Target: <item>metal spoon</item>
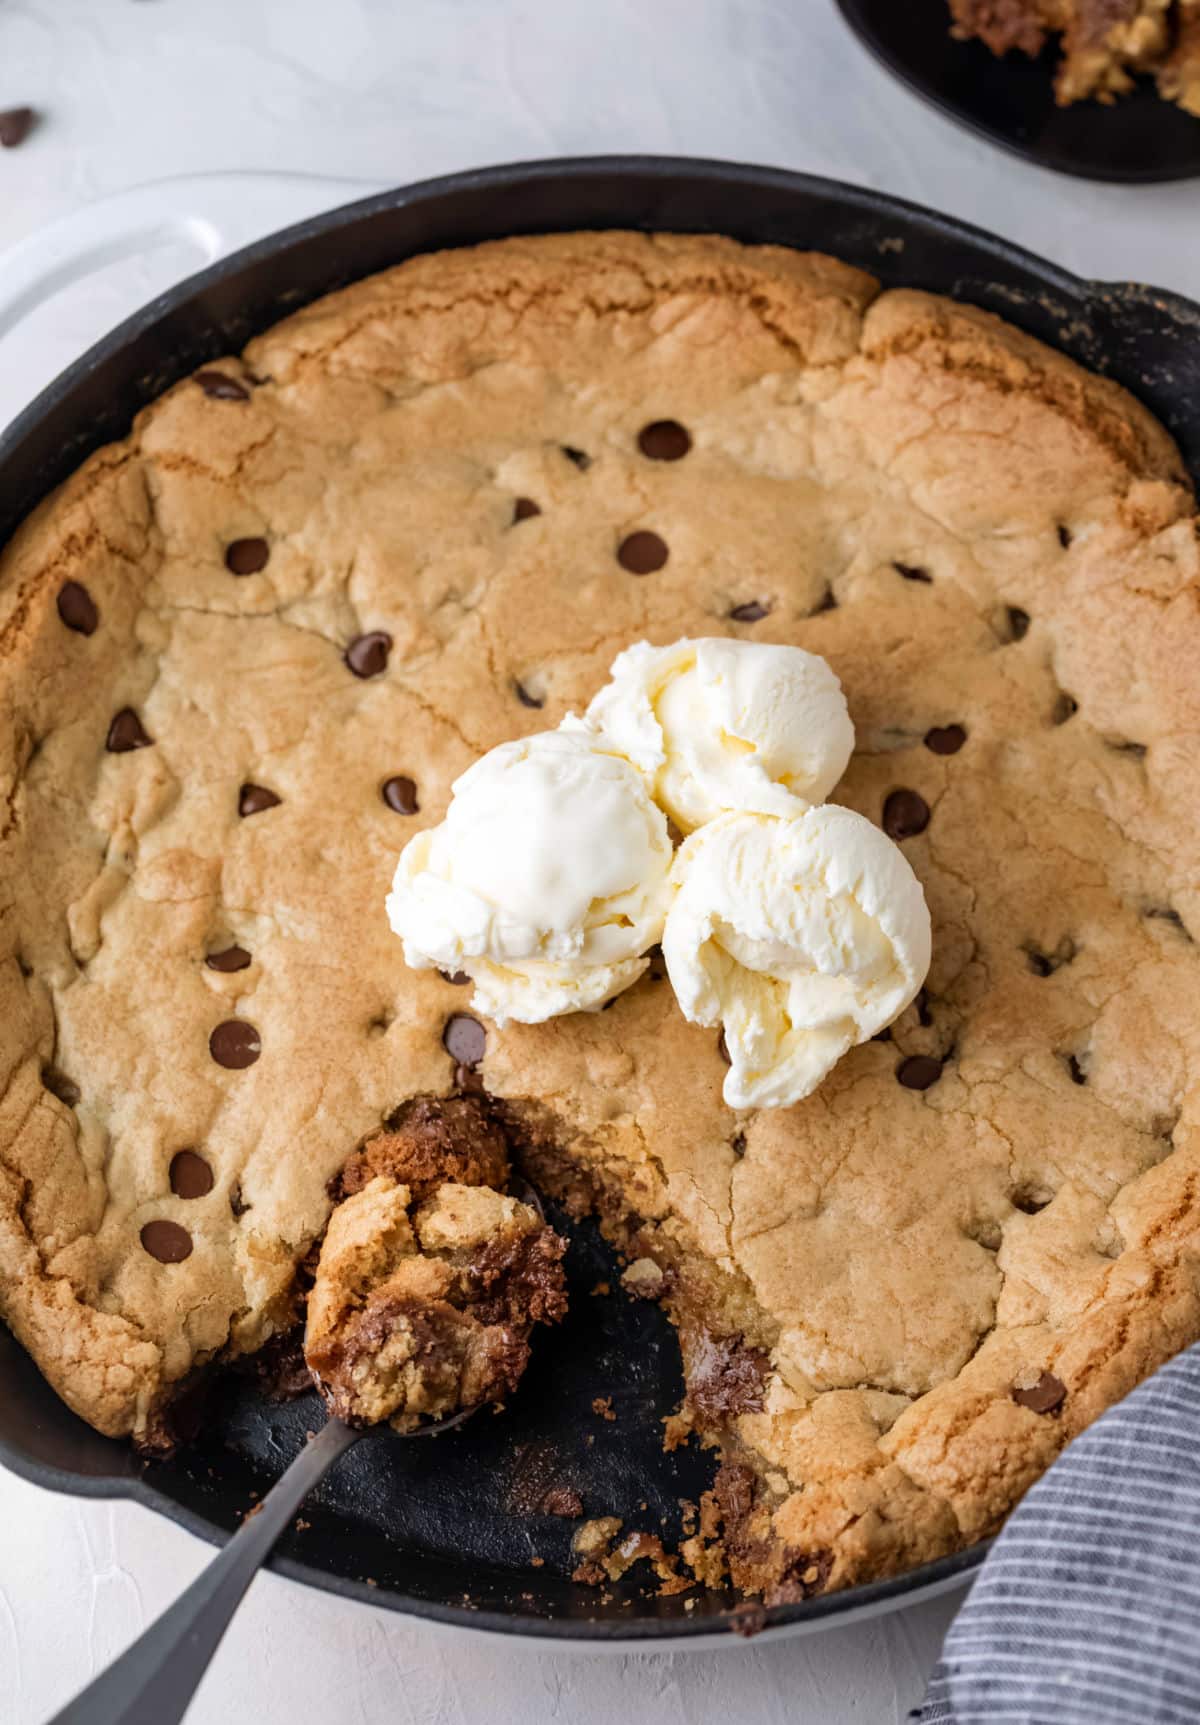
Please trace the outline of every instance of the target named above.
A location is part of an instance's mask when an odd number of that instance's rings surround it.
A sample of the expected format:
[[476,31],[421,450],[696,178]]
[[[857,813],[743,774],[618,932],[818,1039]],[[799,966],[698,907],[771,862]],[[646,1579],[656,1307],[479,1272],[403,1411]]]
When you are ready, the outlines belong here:
[[[237,1607],[254,1576],[308,1494],[341,1457],[367,1432],[331,1418],[294,1460],[227,1544],[175,1603],[111,1665],[58,1714],[47,1725],[179,1725]],[[437,1435],[469,1418],[474,1409],[468,1409],[404,1435],[417,1437]]]
[[[331,1418],[289,1466],[236,1533],[188,1589],[122,1655],[46,1725],[179,1725],[236,1609],[256,1573],[306,1497],[336,1463],[368,1431]],[[471,1407],[403,1434],[408,1437],[435,1436],[463,1423],[478,1409]],[[514,1176],[508,1189],[545,1218],[540,1196],[524,1179]]]

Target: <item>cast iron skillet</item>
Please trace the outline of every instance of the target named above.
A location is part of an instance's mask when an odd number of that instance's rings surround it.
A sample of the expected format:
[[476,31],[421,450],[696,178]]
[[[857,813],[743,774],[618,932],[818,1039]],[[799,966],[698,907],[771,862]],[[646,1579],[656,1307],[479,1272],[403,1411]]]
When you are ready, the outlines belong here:
[[993,143],[1042,166],[1079,177],[1119,183],[1152,183],[1200,176],[1200,120],[1159,97],[1151,78],[1138,79],[1134,90],[1111,106],[1088,100],[1061,109],[1054,101],[1053,78],[1059,50],[1051,43],[1035,61],[1016,51],[998,60],[979,40],[959,41],[951,37],[948,0],[836,0],[849,26],[890,72],[932,106]]
[[[704,161],[621,157],[528,164],[471,172],[372,197],[310,220],[248,248],[162,296],[92,349],[0,436],[0,539],[95,447],[124,433],[135,411],[192,368],[241,346],[252,334],[321,293],[420,251],[517,233],[609,227],[723,232],[741,239],[823,249],[874,272],[889,284],[928,287],[993,309],[1137,393],[1176,434],[1194,473],[1200,473],[1200,307],[1151,287],[1087,283],[973,228],[876,193],[787,172]],[[981,1562],[981,1546],[897,1578],[750,1616],[722,1595],[662,1599],[649,1587],[616,1586],[609,1601],[571,1582],[570,1524],[536,1508],[550,1484],[575,1486],[589,1515],[618,1513],[629,1527],[680,1534],[680,1498],[695,1500],[713,1475],[713,1457],[690,1447],[663,1455],[660,1422],[682,1393],[677,1345],[657,1307],[594,1290],[616,1282],[616,1267],[592,1228],[576,1229],[569,1257],[572,1314],[561,1332],[541,1335],[523,1388],[502,1417],[480,1416],[428,1445],[376,1437],[356,1447],[328,1479],[272,1563],[282,1574],[370,1603],[478,1628],[591,1642],[699,1638],[750,1627],[814,1628],[945,1588]],[[227,1378],[199,1439],[169,1462],[147,1466],[70,1415],[12,1339],[0,1328],[0,1460],[42,1486],[85,1495],[130,1497],[217,1541],[294,1455],[319,1416],[313,1397],[282,1406],[263,1401],[250,1379]],[[611,1397],[611,1421],[592,1404]]]

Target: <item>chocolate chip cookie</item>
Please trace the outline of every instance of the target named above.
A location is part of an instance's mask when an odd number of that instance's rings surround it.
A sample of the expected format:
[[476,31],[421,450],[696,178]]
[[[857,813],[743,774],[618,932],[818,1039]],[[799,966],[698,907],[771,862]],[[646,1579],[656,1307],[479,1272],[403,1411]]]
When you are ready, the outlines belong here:
[[[66,1401],[104,1432],[145,1440],[196,1368],[257,1350],[296,1319],[297,1265],[323,1236],[343,1165],[402,1184],[418,1165],[516,1162],[578,1212],[591,1208],[680,1327],[689,1387],[675,1426],[719,1443],[725,1465],[706,1513],[736,1585],[785,1599],[900,1569],[987,1535],[1070,1436],[1200,1330],[1200,887],[1200,548],[1194,499],[1174,445],[1136,401],[989,315],[921,292],[891,291],[832,259],[710,238],[609,233],[523,239],[419,258],[313,305],[172,389],[34,514],[0,560],[0,1311]],[[582,711],[625,646],[718,634],[799,644],[828,658],[848,696],[858,747],[833,798],[885,827],[920,875],[934,922],[927,986],[891,1030],[855,1049],[802,1104],[757,1114],[725,1107],[719,1035],[683,1021],[656,964],[606,1011],[499,1030],[474,1014],[461,976],[408,971],[383,909],[399,849],[442,816],[454,777],[488,747]]]

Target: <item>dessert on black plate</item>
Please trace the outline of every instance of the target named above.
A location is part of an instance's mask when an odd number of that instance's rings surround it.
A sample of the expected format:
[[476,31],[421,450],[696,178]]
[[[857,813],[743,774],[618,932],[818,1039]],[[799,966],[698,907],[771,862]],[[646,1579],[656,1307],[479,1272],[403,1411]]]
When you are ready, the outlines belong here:
[[1130,91],[1138,74],[1153,74],[1161,96],[1200,117],[1200,5],[1197,0],[948,0],[957,37],[979,39],[998,57],[1015,50],[1035,58],[1052,41],[1062,48],[1055,76],[1055,94],[1060,106],[1091,98],[1106,103]]

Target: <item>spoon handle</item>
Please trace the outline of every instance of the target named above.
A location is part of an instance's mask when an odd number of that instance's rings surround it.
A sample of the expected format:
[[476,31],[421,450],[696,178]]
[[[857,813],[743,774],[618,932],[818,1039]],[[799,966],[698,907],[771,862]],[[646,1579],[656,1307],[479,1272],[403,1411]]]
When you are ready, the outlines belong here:
[[187,1590],[120,1657],[50,1721],[48,1725],[179,1725],[243,1594],[303,1500],[336,1461],[363,1433],[332,1418],[296,1457],[258,1507]]

